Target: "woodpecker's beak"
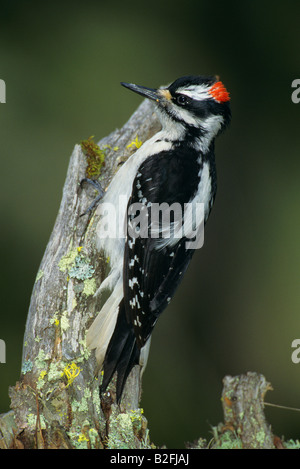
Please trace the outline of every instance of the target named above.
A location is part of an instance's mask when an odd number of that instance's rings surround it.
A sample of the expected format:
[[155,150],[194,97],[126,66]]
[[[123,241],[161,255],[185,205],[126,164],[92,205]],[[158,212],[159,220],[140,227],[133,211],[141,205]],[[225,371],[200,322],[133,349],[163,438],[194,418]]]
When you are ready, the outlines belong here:
[[121,82],[121,85],[145,97],[149,99],[153,100],[157,102],[160,102],[162,98],[166,97],[164,92],[167,90],[159,90],[149,88],[142,86],[136,85],[134,84]]

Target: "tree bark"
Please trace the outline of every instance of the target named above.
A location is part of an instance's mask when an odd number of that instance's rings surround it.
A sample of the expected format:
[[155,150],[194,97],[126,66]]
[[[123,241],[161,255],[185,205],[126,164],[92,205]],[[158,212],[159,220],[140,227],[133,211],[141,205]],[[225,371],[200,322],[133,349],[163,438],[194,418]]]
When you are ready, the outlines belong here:
[[[60,209],[34,284],[24,338],[21,376],[19,382],[9,390],[12,410],[0,416],[0,448],[151,448],[146,420],[139,406],[141,391],[140,369],[137,365],[129,375],[120,407],[114,403],[115,394],[114,381],[100,403],[99,392],[99,381],[95,374],[96,366],[94,353],[87,350],[85,343],[86,332],[101,307],[102,298],[96,293],[108,270],[108,261],[95,248],[95,232],[99,218],[95,210],[84,216],[80,216],[89,206],[95,195],[95,190],[90,187],[81,188],[80,183],[87,175],[87,161],[80,145],[76,145],[72,154],[63,191]],[[119,166],[135,151],[136,138],[143,142],[152,136],[160,127],[151,102],[145,100],[121,130],[117,130],[99,142],[100,152],[106,157],[101,172],[101,186],[106,188]],[[240,403],[242,392],[236,381],[226,379],[223,400],[226,426],[234,428],[236,419],[228,422],[229,409],[235,409],[235,403],[229,404],[228,395],[237,395]],[[256,389],[252,397],[259,399],[258,415],[263,415],[262,399],[265,388],[254,380],[248,380],[244,384]],[[255,447],[255,427],[246,430],[254,435],[241,443],[248,447]],[[272,447],[272,437],[270,431],[263,445]],[[268,429],[264,420],[258,420],[266,433]]]

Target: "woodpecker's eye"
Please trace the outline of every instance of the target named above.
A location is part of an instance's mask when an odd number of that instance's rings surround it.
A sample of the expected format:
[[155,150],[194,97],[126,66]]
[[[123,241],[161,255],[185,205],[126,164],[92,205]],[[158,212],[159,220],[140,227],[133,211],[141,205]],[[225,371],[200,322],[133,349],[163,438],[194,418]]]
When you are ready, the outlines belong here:
[[177,104],[182,105],[180,106],[187,104],[188,100],[188,98],[186,96],[179,94],[176,99]]

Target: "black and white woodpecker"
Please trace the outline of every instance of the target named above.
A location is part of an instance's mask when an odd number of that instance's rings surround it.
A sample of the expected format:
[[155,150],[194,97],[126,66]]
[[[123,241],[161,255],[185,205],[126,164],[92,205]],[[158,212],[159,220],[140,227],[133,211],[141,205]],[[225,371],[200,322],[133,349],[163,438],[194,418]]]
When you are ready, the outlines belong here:
[[[96,358],[104,373],[100,392],[105,391],[113,376],[117,371],[117,401],[120,402],[126,380],[134,365],[139,364],[144,370],[148,356],[152,330],[159,316],[167,306],[181,281],[195,250],[187,247],[187,240],[193,224],[196,229],[207,221],[215,198],[217,185],[214,146],[215,139],[230,122],[229,94],[218,77],[186,76],[178,79],[165,89],[152,89],[133,84],[121,83],[127,88],[155,102],[162,129],[142,145],[117,172],[106,191],[98,210],[110,203],[115,209],[114,215],[125,227],[125,236],[103,236],[103,223],[101,219],[97,227],[98,237],[98,247],[110,260],[110,274],[101,285],[100,290],[108,289],[112,292],[86,334],[89,349],[96,349]],[[157,226],[156,236],[135,236],[127,229],[133,220],[128,211],[134,203],[141,203],[146,213],[149,227],[151,226],[151,208],[153,204],[178,204],[183,209],[189,204],[200,203],[204,207],[202,219],[192,220],[191,212],[186,211],[181,224],[186,227],[181,236],[170,233],[170,237],[162,237],[163,226],[160,221]],[[126,201],[120,205],[120,196]]]

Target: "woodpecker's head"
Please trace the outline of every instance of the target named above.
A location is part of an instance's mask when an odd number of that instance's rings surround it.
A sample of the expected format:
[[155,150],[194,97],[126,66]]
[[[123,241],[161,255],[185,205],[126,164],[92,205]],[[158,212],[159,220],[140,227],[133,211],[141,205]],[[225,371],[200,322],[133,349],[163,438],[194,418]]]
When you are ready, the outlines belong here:
[[158,89],[153,89],[133,84],[121,83],[122,85],[143,96],[155,101],[163,127],[176,123],[190,132],[205,137],[209,137],[210,141],[229,124],[231,116],[229,102],[230,99],[229,94],[223,84],[218,77],[186,76],[175,80],[171,85],[166,88]]

